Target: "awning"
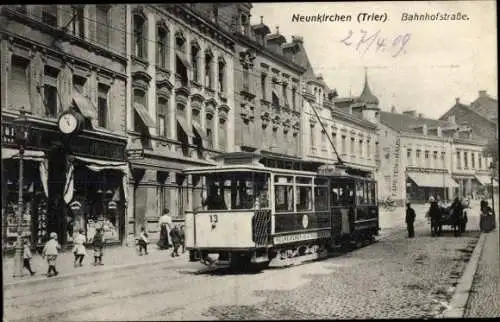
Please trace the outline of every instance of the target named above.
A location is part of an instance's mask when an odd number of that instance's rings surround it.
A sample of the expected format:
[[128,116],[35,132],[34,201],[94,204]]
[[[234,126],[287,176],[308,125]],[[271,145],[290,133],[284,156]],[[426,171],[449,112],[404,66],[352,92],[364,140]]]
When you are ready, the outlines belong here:
[[194,135],[186,120],[183,116],[177,115],[176,114],[176,119],[179,124],[185,133],[189,136],[194,137]]
[[[47,158],[46,157],[45,152],[41,151],[29,150],[24,150],[23,160],[24,159],[26,160],[41,161]],[[2,149],[1,151],[2,153],[1,159],[8,159],[13,158],[18,159],[19,157],[19,149],[3,148]]]
[[192,123],[194,128],[199,135],[202,139],[203,140],[208,140],[208,137],[205,131],[198,122],[194,121]]
[[449,188],[447,187],[456,188],[460,186],[453,180],[449,174],[435,173],[408,173],[408,176],[420,187]]
[[189,61],[185,58],[185,54],[177,50],[176,51],[176,57],[184,64],[186,68],[190,69],[191,67],[191,65]]
[[73,92],[73,101],[80,112],[81,114],[87,118],[93,119],[97,119],[98,116],[97,109],[90,99],[82,94],[80,92],[77,88],[74,87]]
[[475,175],[476,180],[482,185],[491,185],[491,177],[486,175]]
[[155,128],[155,123],[154,121],[147,110],[144,105],[141,104],[136,102],[135,104],[134,102],[134,107],[136,111],[140,117],[146,127],[151,128]]

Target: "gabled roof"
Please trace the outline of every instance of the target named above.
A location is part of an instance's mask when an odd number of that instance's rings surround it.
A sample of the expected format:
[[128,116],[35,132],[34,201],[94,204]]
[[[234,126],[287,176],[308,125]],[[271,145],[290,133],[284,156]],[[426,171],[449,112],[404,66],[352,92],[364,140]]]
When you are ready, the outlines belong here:
[[306,69],[306,71],[303,76],[306,80],[312,79],[316,79],[314,72],[307,54],[303,45],[301,42],[297,42],[298,46],[299,44],[300,50],[294,55],[295,61],[295,62]]
[[447,121],[431,119],[427,118],[418,118],[403,114],[380,111],[380,123],[381,123],[397,131],[406,132],[412,132],[417,133],[418,131],[413,128],[426,124],[428,127],[435,128],[439,126],[444,127],[449,126],[453,123]]
[[481,91],[480,92],[480,96],[474,101],[470,104],[471,108],[475,110],[478,113],[491,120],[493,119],[495,121],[498,117],[498,101],[486,93]]
[[445,116],[451,112],[454,108],[461,108],[471,113],[473,113],[481,117],[485,120],[491,123],[496,124],[497,124],[497,121],[489,118],[481,113],[477,112],[475,109],[463,104],[458,102],[442,115],[439,119],[442,120],[446,118]]

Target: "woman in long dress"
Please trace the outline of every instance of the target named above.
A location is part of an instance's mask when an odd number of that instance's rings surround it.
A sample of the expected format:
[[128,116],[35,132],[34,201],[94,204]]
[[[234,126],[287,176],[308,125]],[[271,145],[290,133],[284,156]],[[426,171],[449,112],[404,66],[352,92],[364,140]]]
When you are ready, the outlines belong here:
[[168,249],[170,246],[168,236],[169,236],[170,228],[172,223],[172,219],[169,215],[169,209],[165,209],[164,214],[160,217],[159,221],[160,229],[160,237],[158,242],[158,246],[162,249]]

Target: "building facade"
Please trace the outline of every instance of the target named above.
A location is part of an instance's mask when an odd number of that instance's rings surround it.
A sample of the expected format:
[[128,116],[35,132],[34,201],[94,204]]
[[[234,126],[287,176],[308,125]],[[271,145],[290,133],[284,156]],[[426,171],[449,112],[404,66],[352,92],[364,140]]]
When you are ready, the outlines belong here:
[[471,127],[457,125],[451,117],[449,121],[428,119],[416,114],[414,110],[397,113],[394,109],[390,112],[381,112],[380,119],[380,154],[379,183],[380,199],[391,198],[401,205],[407,200],[414,202],[426,202],[430,196],[438,196],[443,200],[450,200],[456,196],[472,198],[480,194],[489,180],[486,171],[489,160],[480,153],[482,148],[479,142],[470,139]]
[[202,184],[200,178],[182,175],[184,167],[214,164],[212,157],[218,154],[234,151],[234,84],[233,74],[234,41],[210,20],[196,12],[188,5],[165,5],[127,5],[127,21],[129,78],[127,120],[129,140],[129,149],[143,151],[143,157],[131,160],[130,202],[128,212],[128,234],[132,239],[143,225],[154,236],[159,232],[157,221],[166,207],[174,219],[182,219],[184,211],[198,207],[200,203]]
[[254,151],[258,150],[265,155],[298,158],[301,154],[301,128],[300,117],[302,107],[300,93],[300,81],[304,68],[293,62],[293,56],[298,47],[294,41],[288,43],[278,29],[273,34],[263,22],[261,17],[261,23],[256,25],[250,25],[251,11],[252,5],[248,3],[224,4],[211,5],[211,11],[215,11],[217,21],[219,26],[231,33],[236,45],[236,53],[234,73],[235,119],[235,148],[239,151]]
[[[23,177],[24,181],[23,193],[25,230],[30,232],[32,245],[41,245],[47,240],[49,232],[57,232],[59,241],[64,244],[72,241],[74,233],[82,228],[90,239],[97,225],[103,225],[106,242],[119,242],[124,239],[125,219],[127,196],[123,183],[127,179],[126,146],[126,107],[127,61],[126,56],[125,5],[13,5],[1,7],[0,48],[2,131],[2,216],[6,246],[16,235],[11,225],[15,225],[19,178],[19,148],[14,140],[15,134],[13,120],[19,116],[21,110],[26,113],[31,127],[26,147]],[[57,120],[64,112],[74,116],[80,131],[70,135],[63,134]]]

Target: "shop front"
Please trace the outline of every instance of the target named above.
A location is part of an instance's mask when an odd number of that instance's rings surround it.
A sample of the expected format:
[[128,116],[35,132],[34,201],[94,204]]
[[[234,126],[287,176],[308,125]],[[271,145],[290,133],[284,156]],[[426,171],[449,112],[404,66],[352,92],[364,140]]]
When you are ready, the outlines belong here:
[[[24,225],[23,235],[30,235],[32,244],[41,247],[51,232],[57,232],[60,244],[70,244],[79,229],[83,229],[89,240],[93,237],[96,228],[100,226],[104,231],[105,242],[111,243],[123,241],[125,224],[125,216],[127,204],[127,191],[122,189],[128,180],[128,166],[125,149],[127,142],[126,136],[87,129],[71,136],[62,135],[56,124],[29,116],[28,120],[31,126],[29,140],[25,147],[23,179]],[[2,216],[4,245],[12,244],[15,239],[16,210],[18,197],[19,165],[18,148],[13,141],[14,133],[13,120],[16,115],[2,115]]]
[[[29,150],[25,150],[23,158],[23,176],[24,180],[23,189],[23,220],[22,224],[25,236],[30,238],[31,244],[35,245],[39,245],[43,242],[47,227],[47,199],[48,195],[47,178],[48,160],[44,151]],[[2,234],[2,239],[4,250],[13,249],[17,236],[17,214],[19,191],[19,150],[12,148],[2,147],[2,225],[3,229]]]
[[435,198],[439,197],[442,200],[450,200],[453,196],[453,191],[459,187],[458,185],[451,177],[448,173],[420,172],[407,172],[406,189],[407,200],[413,202],[427,202],[431,196]]

